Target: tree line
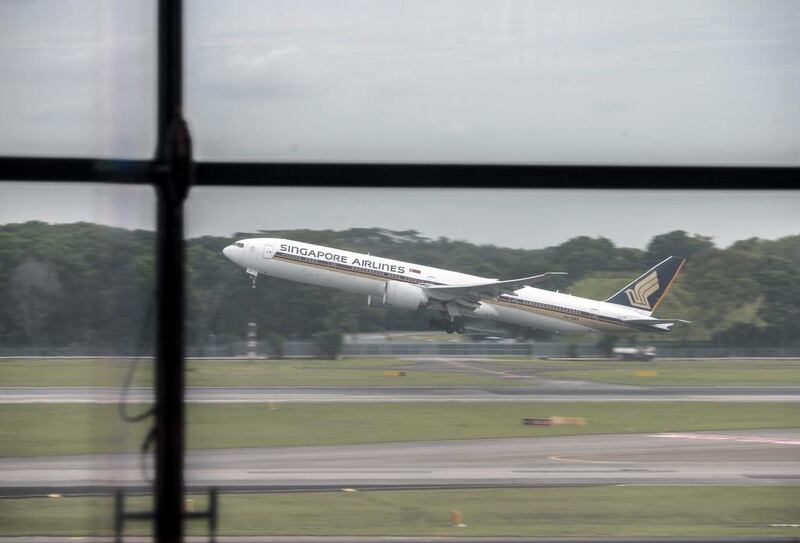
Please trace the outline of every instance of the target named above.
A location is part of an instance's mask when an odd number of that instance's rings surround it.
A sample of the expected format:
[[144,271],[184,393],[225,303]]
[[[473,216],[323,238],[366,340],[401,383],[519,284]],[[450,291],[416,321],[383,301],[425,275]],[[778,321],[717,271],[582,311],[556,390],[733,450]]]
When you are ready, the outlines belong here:
[[[333,332],[373,332],[385,330],[417,330],[427,328],[430,315],[366,306],[366,297],[262,276],[253,291],[242,269],[228,261],[220,252],[232,239],[257,236],[287,238],[501,279],[526,276],[545,271],[567,271],[570,275],[554,277],[543,288],[603,299],[670,254],[688,257],[686,268],[658,312],[658,316],[686,318],[694,323],[669,335],[669,341],[710,342],[722,345],[765,343],[781,345],[800,344],[800,235],[773,240],[749,239],[718,249],[710,238],[678,230],[653,237],[645,249],[617,247],[607,238],[580,236],[548,248],[527,250],[475,244],[443,238],[429,239],[412,230],[400,232],[371,228],[356,228],[340,231],[286,230],[236,234],[232,237],[206,236],[187,240],[187,342],[193,348],[244,340],[248,322],[257,322],[262,337],[297,339]],[[127,354],[152,352],[154,313],[154,233],[87,223],[55,225],[35,221],[0,226],[0,347],[75,347]],[[508,325],[507,333],[524,336],[532,332]]]

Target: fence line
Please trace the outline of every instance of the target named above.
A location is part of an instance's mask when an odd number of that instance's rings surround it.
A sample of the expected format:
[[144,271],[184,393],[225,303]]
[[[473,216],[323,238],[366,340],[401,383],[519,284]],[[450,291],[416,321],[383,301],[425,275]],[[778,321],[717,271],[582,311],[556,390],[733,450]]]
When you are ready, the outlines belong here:
[[[601,350],[593,343],[521,342],[496,343],[484,342],[454,341],[450,342],[364,342],[343,344],[341,357],[412,357],[416,356],[439,357],[513,357],[536,358],[603,358]],[[800,346],[788,347],[765,346],[725,347],[702,345],[662,345],[657,347],[657,358],[800,358]],[[86,348],[76,347],[50,349],[38,348],[18,348],[0,347],[0,358],[36,358],[49,357],[72,358],[134,358],[132,356],[110,350],[99,350],[87,354]],[[253,353],[262,359],[273,355],[268,344],[262,340],[254,343],[252,339],[248,341],[199,348],[189,346],[186,353],[188,358],[241,358]],[[319,355],[313,341],[286,341],[283,346],[284,357],[314,357]]]

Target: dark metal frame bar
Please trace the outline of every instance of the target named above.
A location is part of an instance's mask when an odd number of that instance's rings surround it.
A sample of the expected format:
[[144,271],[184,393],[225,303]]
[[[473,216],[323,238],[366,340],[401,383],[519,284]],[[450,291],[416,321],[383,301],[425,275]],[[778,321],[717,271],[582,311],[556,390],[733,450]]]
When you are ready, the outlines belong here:
[[183,204],[191,184],[211,186],[312,186],[316,185],[429,187],[460,186],[504,188],[747,189],[797,189],[800,168],[787,167],[621,166],[581,166],[460,164],[454,165],[422,164],[267,163],[193,162],[191,150],[191,139],[183,116],[182,51],[182,0],[158,0],[158,142],[154,160],[124,160],[81,158],[25,157],[0,157],[0,181],[97,182],[123,184],[154,184],[157,195],[157,241],[158,315],[156,373],[156,503],[155,526],[156,541],[162,543],[183,541],[184,371],[183,348],[184,332],[184,301]]
[[192,169],[191,140],[183,114],[183,98],[182,1],[159,1],[158,8],[158,102],[157,122],[158,138],[153,175],[157,194],[157,314],[155,382],[155,537],[159,543],[183,541],[184,495],[183,467],[185,439],[184,398],[184,274],[183,205],[191,183]]
[[[114,543],[122,543],[126,521],[135,520],[140,521],[145,520],[150,521],[154,520],[155,513],[149,510],[137,511],[127,511],[125,505],[126,495],[131,494],[130,489],[117,488],[114,493]],[[208,490],[207,495],[208,504],[206,510],[196,511],[184,511],[182,517],[187,520],[194,520],[203,519],[207,520],[209,533],[209,543],[215,543],[218,524],[218,490],[215,486]]]
[[661,166],[535,165],[469,164],[269,163],[197,162],[195,185],[253,186],[270,185],[309,186],[317,185],[429,187],[445,186],[452,187],[464,186],[500,188],[573,188],[677,189],[718,188],[731,189],[786,189],[795,187],[800,169],[789,167]]
[[[639,166],[450,164],[251,163],[196,161],[194,165],[193,186],[312,186],[325,185],[379,187],[449,187],[466,186],[500,188],[683,189],[796,189],[800,180],[800,168],[760,166],[744,167],[714,166]],[[0,157],[0,180],[79,182],[96,182],[120,184],[151,184],[156,170],[152,161],[75,158]]]

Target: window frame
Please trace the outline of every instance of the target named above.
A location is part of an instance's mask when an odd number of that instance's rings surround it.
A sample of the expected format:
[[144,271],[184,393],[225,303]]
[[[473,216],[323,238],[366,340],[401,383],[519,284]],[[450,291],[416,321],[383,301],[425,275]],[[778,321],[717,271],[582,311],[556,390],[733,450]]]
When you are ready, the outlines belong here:
[[157,195],[157,330],[155,371],[156,407],[155,540],[163,543],[183,540],[183,466],[185,429],[184,410],[184,300],[185,278],[183,224],[183,204],[191,186],[270,186],[425,187],[612,189],[664,189],[687,190],[712,189],[797,189],[800,167],[740,166],[661,166],[445,164],[233,162],[194,161],[191,152],[191,138],[183,113],[183,19],[182,0],[158,0],[157,45],[157,146],[152,160],[0,156],[0,181],[61,182],[153,185]]

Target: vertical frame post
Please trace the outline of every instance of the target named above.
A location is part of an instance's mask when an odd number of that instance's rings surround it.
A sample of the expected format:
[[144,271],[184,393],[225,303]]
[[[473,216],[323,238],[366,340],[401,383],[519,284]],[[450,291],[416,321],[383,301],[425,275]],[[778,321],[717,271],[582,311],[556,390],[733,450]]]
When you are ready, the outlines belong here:
[[124,494],[122,488],[117,488],[115,491],[114,506],[114,543],[122,543],[122,537],[124,526]]
[[183,118],[182,101],[182,0],[158,0],[158,138],[154,175],[157,197],[157,298],[158,317],[155,380],[156,389],[155,514],[154,539],[159,543],[176,543],[183,540],[183,468],[185,424],[184,411],[184,266],[183,203],[190,185],[192,169],[191,142],[187,126]]

